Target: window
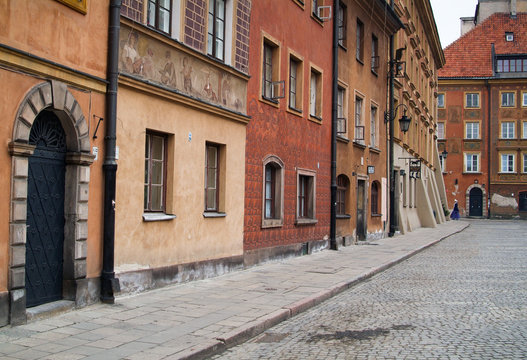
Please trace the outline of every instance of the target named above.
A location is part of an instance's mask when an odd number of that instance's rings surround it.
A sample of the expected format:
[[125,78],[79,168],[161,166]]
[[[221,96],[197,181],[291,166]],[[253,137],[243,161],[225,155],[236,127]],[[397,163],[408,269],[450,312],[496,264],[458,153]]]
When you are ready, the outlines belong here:
[[378,40],[376,36],[372,34],[372,49],[371,68],[372,72],[377,73],[377,70],[380,64],[379,62],[378,45]]
[[527,154],[524,153],[523,156],[523,173],[527,173]]
[[341,135],[346,134],[347,126],[347,120],[345,116],[344,104],[345,98],[345,89],[340,87],[338,87],[337,94],[337,134]]
[[347,176],[341,174],[337,178],[337,205],[336,214],[339,215],[346,215],[346,199],[349,187],[349,181],[347,177]]
[[504,139],[514,139],[515,137],[515,122],[509,121],[505,121],[501,123],[501,138]]
[[513,92],[502,92],[501,95],[501,106],[504,107],[514,107],[515,105],[515,101],[514,97],[515,93]]
[[322,117],[321,108],[322,110],[321,102],[322,88],[322,81],[321,77],[322,77],[321,73],[312,68],[311,70],[310,87],[310,116],[314,117],[320,120]]
[[479,139],[480,137],[479,124],[480,126],[479,122],[466,122],[465,125],[466,130],[465,133],[465,139]]
[[378,215],[380,214],[379,209],[379,185],[377,181],[372,182],[371,193],[371,215]]
[[363,62],[364,52],[363,46],[364,44],[364,26],[362,22],[358,19],[357,18],[356,35],[356,59],[360,61],[361,63]]
[[445,94],[441,93],[439,93],[437,99],[437,104],[438,108],[444,108],[445,106]]
[[362,122],[363,106],[363,100],[362,98],[357,96],[355,100],[355,133],[354,140],[362,143],[364,140],[364,126],[362,125],[363,121]]
[[339,45],[345,48],[346,46],[347,21],[347,10],[345,5],[344,5],[341,1],[339,5],[338,20],[338,45]]
[[[225,0],[209,0],[208,19],[207,48],[207,54],[210,55],[219,60],[224,61],[225,37],[226,8]],[[164,0],[168,2],[171,0]]]
[[514,173],[515,171],[515,155],[513,154],[501,154],[500,158],[501,162],[500,171],[502,173]]
[[437,138],[440,139],[445,139],[445,123],[443,122],[438,122],[437,125]]
[[302,107],[302,76],[303,72],[302,67],[302,62],[296,58],[292,56],[290,57],[289,80],[289,107],[297,111],[301,111]]
[[171,10],[170,6],[171,0],[148,0],[148,25],[156,29],[165,33],[170,34],[170,21],[171,17],[170,14]]
[[144,193],[144,210],[150,212],[161,212],[165,211],[166,171],[166,158],[167,136],[162,134],[147,131],[146,135],[145,150],[145,170]]
[[274,82],[278,80],[279,70],[278,66],[279,62],[279,47],[274,43],[267,39],[264,39],[263,48],[262,82],[262,97],[267,100],[277,103],[275,96]]
[[315,201],[316,197],[315,190],[316,186],[315,179],[315,172],[307,170],[298,170],[297,175],[297,224],[308,223],[314,223],[316,216],[315,212],[316,206]]
[[497,60],[496,65],[496,72],[527,72],[527,58],[517,58],[511,57],[513,58],[502,58]]
[[283,223],[283,172],[283,163],[277,156],[267,156],[263,163],[264,167],[263,172],[264,179],[263,198],[263,212],[262,227],[270,227],[281,226]]
[[470,153],[466,153],[465,156],[465,172],[479,172],[479,154]]
[[522,137],[523,139],[527,139],[527,121],[524,121],[523,124],[523,132]]
[[218,204],[219,200],[219,151],[220,149],[218,145],[208,143],[206,146],[206,153],[205,176],[205,211],[209,211],[218,212],[219,210]]
[[511,42],[514,41],[514,34],[511,32],[507,32],[506,31],[505,36],[507,42]]
[[478,108],[480,107],[479,102],[479,93],[467,93],[466,96],[466,108]]
[[371,114],[370,125],[370,146],[375,147],[377,147],[377,134],[378,130],[377,121],[377,108],[376,106],[372,106],[370,116]]
[[523,107],[527,107],[527,92],[523,92],[522,95],[522,105]]
[[442,173],[445,173],[446,171],[446,159],[440,152],[439,156],[440,168]]

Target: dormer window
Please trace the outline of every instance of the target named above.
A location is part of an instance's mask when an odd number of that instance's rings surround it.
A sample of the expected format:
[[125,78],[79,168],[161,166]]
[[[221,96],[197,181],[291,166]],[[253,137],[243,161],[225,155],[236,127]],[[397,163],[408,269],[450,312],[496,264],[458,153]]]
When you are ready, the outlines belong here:
[[514,36],[513,32],[506,32],[505,34],[505,38],[507,42],[510,42],[514,41]]

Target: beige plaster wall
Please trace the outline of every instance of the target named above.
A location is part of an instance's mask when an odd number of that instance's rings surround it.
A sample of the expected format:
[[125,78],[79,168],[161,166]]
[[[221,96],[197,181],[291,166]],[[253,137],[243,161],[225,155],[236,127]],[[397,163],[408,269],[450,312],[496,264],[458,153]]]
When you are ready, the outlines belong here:
[[[119,149],[117,180],[115,247],[115,262],[116,272],[159,267],[239,255],[243,254],[243,219],[245,159],[245,125],[211,113],[193,109],[173,101],[145,94],[127,86],[120,86],[118,96],[117,141]],[[165,221],[143,222],[143,209],[145,134],[147,129],[169,134],[168,155],[169,162],[167,212],[177,215],[176,219]],[[224,209],[227,215],[221,218],[203,218],[205,146],[207,141],[223,144],[226,156]]]

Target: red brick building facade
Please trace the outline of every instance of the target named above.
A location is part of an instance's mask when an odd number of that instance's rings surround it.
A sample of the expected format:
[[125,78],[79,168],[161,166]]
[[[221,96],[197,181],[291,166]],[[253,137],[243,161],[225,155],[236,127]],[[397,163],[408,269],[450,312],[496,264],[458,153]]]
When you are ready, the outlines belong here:
[[439,127],[440,149],[448,152],[447,159],[443,161],[443,172],[450,208],[457,199],[462,216],[485,217],[525,217],[527,212],[527,36],[525,31],[527,24],[527,13],[495,13],[444,50],[447,64],[439,73]]
[[277,256],[307,252],[314,247],[327,245],[330,219],[331,101],[332,81],[332,22],[326,22],[317,14],[312,1],[253,1],[250,28],[250,76],[248,91],[248,114],[252,118],[247,128],[244,239],[245,263],[253,263]]

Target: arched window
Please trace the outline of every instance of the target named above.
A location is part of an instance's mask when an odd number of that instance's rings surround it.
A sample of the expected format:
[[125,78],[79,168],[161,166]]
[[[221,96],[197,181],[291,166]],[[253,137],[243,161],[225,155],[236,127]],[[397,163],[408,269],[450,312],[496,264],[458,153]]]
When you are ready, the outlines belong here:
[[349,190],[349,181],[346,175],[339,175],[337,178],[337,197],[336,201],[337,203],[337,207],[336,214],[339,215],[346,215],[346,202],[347,194]]
[[263,162],[263,170],[262,213],[262,227],[270,227],[281,226],[283,222],[283,163],[277,156],[270,155],[265,158]]
[[372,182],[371,191],[371,214],[374,215],[379,215],[379,185],[377,181]]

